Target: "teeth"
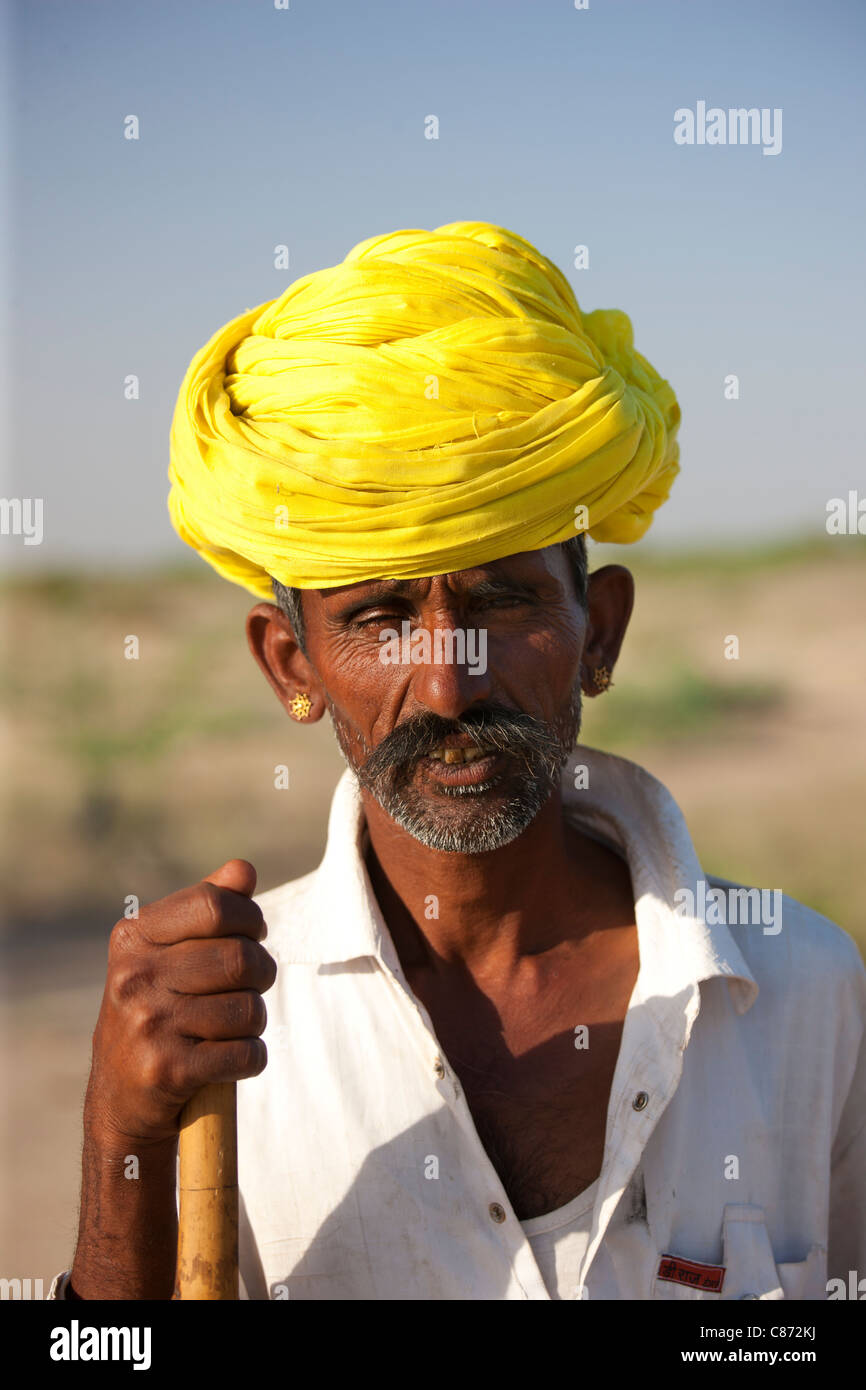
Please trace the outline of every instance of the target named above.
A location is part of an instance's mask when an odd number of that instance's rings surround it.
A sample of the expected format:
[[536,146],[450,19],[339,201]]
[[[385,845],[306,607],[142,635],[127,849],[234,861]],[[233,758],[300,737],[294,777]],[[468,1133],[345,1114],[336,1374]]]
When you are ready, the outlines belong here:
[[428,756],[448,764],[459,764],[472,762],[494,751],[491,747],[445,748],[440,746],[430,752]]
[[495,750],[492,747],[484,746],[480,748],[469,748],[462,750],[463,756],[463,761],[468,763],[488,755]]

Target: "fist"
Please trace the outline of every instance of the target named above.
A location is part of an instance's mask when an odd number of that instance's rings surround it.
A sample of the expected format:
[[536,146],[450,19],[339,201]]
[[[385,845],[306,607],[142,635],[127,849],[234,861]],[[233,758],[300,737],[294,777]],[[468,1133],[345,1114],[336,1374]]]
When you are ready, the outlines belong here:
[[260,909],[252,900],[257,872],[249,862],[235,858],[199,883],[141,908],[138,919],[118,921],[111,933],[105,990],[93,1038],[92,1065],[86,1103],[87,1122],[106,1136],[143,1143],[164,1141],[177,1136],[180,1112],[187,1100],[207,1083],[231,1082],[260,1074],[268,1059],[262,1036],[267,1018],[263,996],[276,979],[276,963],[261,944],[268,931]]

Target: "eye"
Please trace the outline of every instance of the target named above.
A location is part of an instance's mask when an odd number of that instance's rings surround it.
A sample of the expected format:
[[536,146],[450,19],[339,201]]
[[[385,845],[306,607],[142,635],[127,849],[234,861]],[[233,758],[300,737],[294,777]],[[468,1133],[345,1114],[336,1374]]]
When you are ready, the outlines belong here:
[[365,627],[369,625],[380,625],[387,622],[394,624],[398,624],[402,621],[402,617],[398,615],[386,613],[381,613],[364,619],[357,619],[353,620],[353,626],[358,627]]
[[[366,617],[351,617],[350,622],[352,627],[357,629],[369,626],[388,624],[392,626],[398,626],[410,616],[406,613],[378,612]],[[530,601],[527,597],[519,594],[507,594],[505,595],[495,595],[477,600],[476,607],[480,609],[491,608],[514,608],[527,605]]]
[[503,595],[482,602],[479,606],[496,607],[509,607],[524,606],[528,600],[522,596],[514,595]]

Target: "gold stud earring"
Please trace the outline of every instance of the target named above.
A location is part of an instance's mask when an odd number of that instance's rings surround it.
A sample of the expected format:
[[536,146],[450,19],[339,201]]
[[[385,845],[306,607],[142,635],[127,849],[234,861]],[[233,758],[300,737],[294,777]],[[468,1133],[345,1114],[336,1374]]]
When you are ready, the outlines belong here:
[[293,699],[290,703],[290,710],[293,716],[298,720],[305,719],[308,717],[312,708],[312,703],[306,693],[300,692]]
[[601,692],[608,690],[612,684],[611,679],[611,675],[606,665],[593,670],[593,678],[596,688]]

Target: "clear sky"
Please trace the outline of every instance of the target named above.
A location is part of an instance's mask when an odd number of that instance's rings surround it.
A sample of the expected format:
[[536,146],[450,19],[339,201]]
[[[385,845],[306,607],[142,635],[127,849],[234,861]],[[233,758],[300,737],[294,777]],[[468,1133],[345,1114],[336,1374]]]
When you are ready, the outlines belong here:
[[[293,278],[339,261],[356,242],[374,234],[468,219],[492,220],[530,239],[568,274],[583,308],[620,307],[633,319],[636,346],[673,384],[683,409],[681,475],[649,534],[653,542],[689,545],[797,531],[824,534],[827,499],[864,484],[864,98],[866,6],[858,0],[592,0],[584,11],[569,0],[293,0],[282,10],[270,0],[30,0],[7,9],[8,114],[12,153],[7,209],[6,437],[9,450],[3,495],[44,498],[44,540],[38,547],[0,536],[0,552],[28,569],[72,560],[98,564],[190,555],[170,526],[166,509],[169,423],[180,382],[191,356],[228,318],[279,295]],[[782,152],[766,156],[759,145],[677,145],[673,112],[709,106],[782,109]],[[274,269],[274,246],[289,246],[290,270]],[[575,245],[589,246],[590,269],[572,267]],[[124,400],[124,378],[140,377],[140,400]],[[724,378],[738,375],[740,400],[725,400]],[[124,139],[124,118],[139,117],[140,140]],[[425,116],[439,119],[439,140],[425,139]]]

